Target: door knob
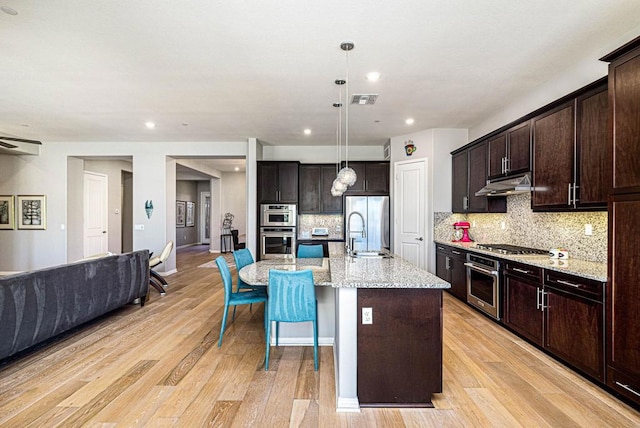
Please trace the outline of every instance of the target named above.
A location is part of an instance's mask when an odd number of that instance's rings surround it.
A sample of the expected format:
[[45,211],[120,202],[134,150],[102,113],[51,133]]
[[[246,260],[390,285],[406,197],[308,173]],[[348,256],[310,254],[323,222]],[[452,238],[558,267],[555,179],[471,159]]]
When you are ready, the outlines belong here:
[[422,241],[423,241],[423,238],[421,237],[417,238],[415,238],[415,240]]

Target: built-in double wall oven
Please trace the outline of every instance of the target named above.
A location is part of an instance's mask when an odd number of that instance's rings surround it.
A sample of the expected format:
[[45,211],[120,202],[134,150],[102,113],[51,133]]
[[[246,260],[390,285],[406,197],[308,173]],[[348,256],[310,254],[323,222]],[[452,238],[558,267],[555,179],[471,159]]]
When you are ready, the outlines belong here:
[[501,319],[500,297],[501,299],[500,274],[500,262],[486,257],[468,252],[466,265],[467,269],[467,302],[496,319]]
[[262,204],[260,212],[260,260],[292,257],[295,251],[296,245],[296,228],[297,212],[296,205],[290,204]]

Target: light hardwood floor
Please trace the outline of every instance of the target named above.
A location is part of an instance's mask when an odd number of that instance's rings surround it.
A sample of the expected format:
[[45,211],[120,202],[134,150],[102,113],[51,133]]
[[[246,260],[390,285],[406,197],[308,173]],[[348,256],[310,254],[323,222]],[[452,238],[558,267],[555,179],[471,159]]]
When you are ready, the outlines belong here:
[[78,426],[101,427],[198,427],[202,426],[313,427],[345,426],[350,427],[491,427],[628,427],[640,425],[640,414],[512,334],[445,294],[444,313],[444,392],[434,396],[435,409],[363,409],[361,413],[336,413],[332,347],[321,347],[319,372],[314,372],[312,348],[283,347],[273,348],[269,372],[264,371],[263,307],[239,307],[235,322],[228,326],[221,349],[217,347],[223,304],[223,291],[217,269],[196,267],[214,258],[203,246],[178,250],[178,273],[167,278],[170,285],[166,296],[160,297],[155,290],[150,290],[150,301],[143,307],[128,305],[35,351],[0,366],[0,427],[71,427]]

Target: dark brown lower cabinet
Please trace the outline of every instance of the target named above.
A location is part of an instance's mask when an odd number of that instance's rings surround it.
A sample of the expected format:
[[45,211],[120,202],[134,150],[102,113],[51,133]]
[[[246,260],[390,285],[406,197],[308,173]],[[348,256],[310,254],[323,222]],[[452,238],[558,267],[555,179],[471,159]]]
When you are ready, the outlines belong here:
[[[540,298],[542,291],[542,285],[541,281],[513,275],[509,271],[509,266],[513,266],[516,269],[526,269],[519,267],[507,264],[505,275],[505,300],[504,323],[518,333],[527,338],[536,344],[541,346],[543,339],[543,313],[540,309]],[[525,268],[532,271],[537,268]]]
[[513,330],[558,358],[598,381],[604,381],[604,334],[605,328],[604,295],[605,285],[599,282],[541,268],[510,263],[505,264],[505,324]]
[[436,275],[451,284],[451,288],[446,291],[461,300],[466,302],[467,298],[466,269],[464,265],[466,258],[466,251],[440,244],[436,244]]
[[[363,289],[358,289],[357,368],[357,392],[360,405],[364,407],[432,407],[431,398],[433,393],[442,392],[442,290],[438,289]],[[373,324],[362,325],[362,308],[371,308]]]
[[545,332],[544,347],[553,354],[588,375],[600,381],[604,381],[604,331],[605,327],[604,296],[604,284],[551,271],[545,271],[544,303],[545,321]]

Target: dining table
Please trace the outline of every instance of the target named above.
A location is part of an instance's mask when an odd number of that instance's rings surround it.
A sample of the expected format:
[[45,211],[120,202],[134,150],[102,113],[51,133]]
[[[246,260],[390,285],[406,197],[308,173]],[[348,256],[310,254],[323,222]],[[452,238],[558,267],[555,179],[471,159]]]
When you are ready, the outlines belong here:
[[312,270],[315,286],[331,286],[331,279],[329,258],[292,258],[271,259],[263,260],[242,267],[238,273],[239,277],[246,283],[253,286],[267,286],[269,278],[269,271],[273,269],[289,271]]

